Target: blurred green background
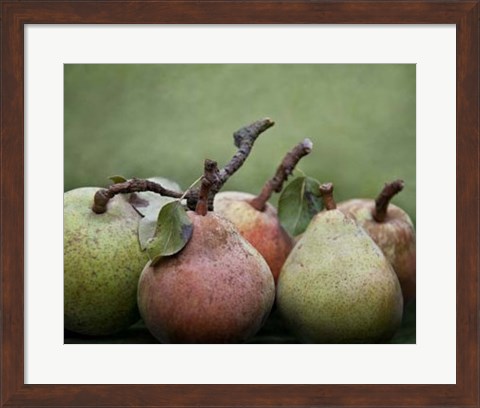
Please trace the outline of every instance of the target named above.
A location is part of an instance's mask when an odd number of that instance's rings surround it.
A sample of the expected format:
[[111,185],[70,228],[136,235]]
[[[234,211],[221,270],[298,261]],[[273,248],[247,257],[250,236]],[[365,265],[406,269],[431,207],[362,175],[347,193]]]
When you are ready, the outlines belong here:
[[[385,182],[398,178],[405,179],[406,189],[393,200],[408,212],[415,223],[415,93],[415,64],[409,64],[327,64],[291,64],[139,65],[67,64],[64,69],[65,191],[82,186],[104,186],[109,183],[108,176],[119,174],[127,178],[161,176],[173,179],[185,189],[202,174],[203,159],[215,159],[222,167],[234,153],[232,133],[242,126],[267,116],[276,122],[275,126],[261,135],[244,167],[229,180],[224,189],[256,193],[274,172],[283,155],[306,136],[314,142],[313,152],[298,164],[301,170],[322,182],[331,181],[335,184],[337,201],[349,198],[376,196]],[[271,199],[275,205],[278,199],[277,194]]]
[[[301,161],[299,166],[302,171],[322,182],[333,181],[337,201],[357,197],[375,198],[385,182],[403,178],[407,187],[392,201],[407,211],[415,224],[416,176],[416,73],[414,64],[334,65],[255,64],[201,65],[138,65],[66,64],[64,70],[64,178],[64,190],[85,186],[105,186],[109,184],[108,176],[121,175],[127,178],[161,176],[175,180],[185,189],[201,175],[205,158],[215,159],[221,168],[235,152],[232,135],[235,130],[263,117],[271,117],[277,124],[259,137],[245,165],[229,180],[223,189],[257,193],[274,172],[284,155],[296,144],[308,136],[315,144],[312,153]],[[129,342],[147,343],[155,341],[144,327],[134,327],[125,333],[99,340],[66,333],[65,343]],[[284,329],[281,321],[273,315],[262,330],[252,341],[259,343],[293,342]],[[402,327],[390,342],[397,343],[415,343],[415,303],[407,307]],[[271,201],[276,205],[278,198],[276,194]]]

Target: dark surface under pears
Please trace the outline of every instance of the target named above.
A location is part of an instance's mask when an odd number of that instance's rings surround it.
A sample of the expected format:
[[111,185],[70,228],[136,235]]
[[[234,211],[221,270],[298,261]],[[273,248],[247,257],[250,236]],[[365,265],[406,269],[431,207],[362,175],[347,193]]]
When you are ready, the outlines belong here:
[[[65,330],[64,339],[64,344],[156,344],[160,342],[153,337],[146,327],[142,320],[126,330],[115,335],[109,336],[95,337],[80,335]],[[298,340],[295,337],[286,327],[277,310],[272,311],[265,324],[254,337],[250,338],[246,343],[259,344],[297,344]],[[397,331],[392,339],[384,342],[394,344],[416,344],[416,303],[413,301],[406,306],[404,313],[401,327]]]
[[260,255],[237,231],[231,223],[213,213],[208,213],[204,216],[191,212],[187,212],[194,225],[192,238],[180,253],[163,259],[154,267],[147,265],[140,278],[138,290],[138,301],[140,312],[149,330],[159,341],[169,343],[236,343],[244,342],[253,336],[265,322],[273,305],[275,291],[273,278],[266,262]]

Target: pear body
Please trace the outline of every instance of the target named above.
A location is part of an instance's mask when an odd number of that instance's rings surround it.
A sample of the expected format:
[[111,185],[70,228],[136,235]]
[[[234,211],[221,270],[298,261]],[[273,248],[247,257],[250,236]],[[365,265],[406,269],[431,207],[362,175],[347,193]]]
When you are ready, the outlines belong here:
[[410,218],[406,212],[397,206],[389,203],[386,219],[382,222],[377,222],[372,215],[375,205],[374,200],[362,199],[354,199],[339,204],[338,207],[341,211],[355,219],[360,226],[365,229],[370,236],[382,250],[389,261],[392,265],[399,279],[403,295],[406,303],[416,297],[416,238],[414,226]]
[[237,343],[246,341],[258,331],[268,317],[274,301],[275,290],[273,278],[266,262],[256,250],[243,238],[229,221],[209,211],[205,217],[190,211],[187,213],[193,223],[193,233],[185,247],[177,254],[163,258],[154,266],[147,264],[141,275],[138,288],[138,303],[141,315],[148,329],[161,343]]
[[401,323],[403,303],[399,282],[392,268],[381,251],[364,230],[338,210],[329,210],[317,214],[312,220],[307,229],[290,254],[280,274],[277,289],[277,307],[291,329],[304,343],[369,343],[380,342],[390,338]]
[[215,196],[214,205],[214,211],[231,221],[237,228],[243,237],[255,247],[266,260],[276,281],[283,265],[294,244],[293,240],[280,224],[276,210],[271,204],[267,203],[264,211],[259,211],[250,205],[249,202],[256,197],[252,194],[237,192],[220,192]]
[[118,195],[108,202],[107,211],[103,214],[96,214],[91,210],[94,194],[100,188],[86,187],[69,191],[64,194],[64,325],[66,329],[86,335],[108,335],[124,330],[139,319],[138,309],[136,303],[136,293],[139,276],[148,258],[139,248],[137,230],[140,217],[123,196]]

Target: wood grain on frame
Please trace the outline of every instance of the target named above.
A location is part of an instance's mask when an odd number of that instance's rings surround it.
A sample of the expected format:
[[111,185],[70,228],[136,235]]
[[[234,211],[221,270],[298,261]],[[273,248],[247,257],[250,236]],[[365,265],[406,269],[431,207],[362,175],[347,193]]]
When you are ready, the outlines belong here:
[[[414,1],[319,1],[298,0],[278,2],[264,0],[240,1],[119,1],[111,0],[77,1],[3,1],[1,8],[1,154],[0,158],[1,222],[1,406],[258,406],[479,406],[478,300],[479,242],[479,40],[478,0]],[[24,385],[24,318],[23,314],[24,286],[24,54],[24,24],[61,24],[87,23],[116,24],[156,23],[161,24],[337,24],[456,24],[457,28],[457,165],[456,169],[457,195],[457,268],[457,385]]]

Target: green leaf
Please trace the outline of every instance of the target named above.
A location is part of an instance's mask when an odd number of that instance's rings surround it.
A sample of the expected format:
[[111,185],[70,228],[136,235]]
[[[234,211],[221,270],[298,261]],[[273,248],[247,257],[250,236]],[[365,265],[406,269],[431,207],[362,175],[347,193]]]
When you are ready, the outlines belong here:
[[140,246],[143,252],[146,249],[148,241],[154,237],[157,228],[157,224],[158,216],[162,207],[167,204],[171,202],[176,201],[174,198],[157,195],[154,202],[150,202],[148,206],[142,209],[144,217],[140,219],[138,227],[138,235]]
[[168,203],[162,207],[158,216],[156,229],[154,237],[147,242],[146,249],[153,266],[162,256],[169,256],[179,252],[187,243],[191,237],[193,230],[193,225],[190,219],[187,215],[179,200]]
[[283,191],[279,199],[278,208],[279,219],[286,230],[293,236],[299,235],[304,232],[313,216],[323,209],[323,205],[319,191],[320,183],[315,179],[308,177],[298,177],[289,184]]
[[109,176],[108,178],[113,181],[114,184],[122,183],[127,181],[127,179],[122,176],[119,175]]

